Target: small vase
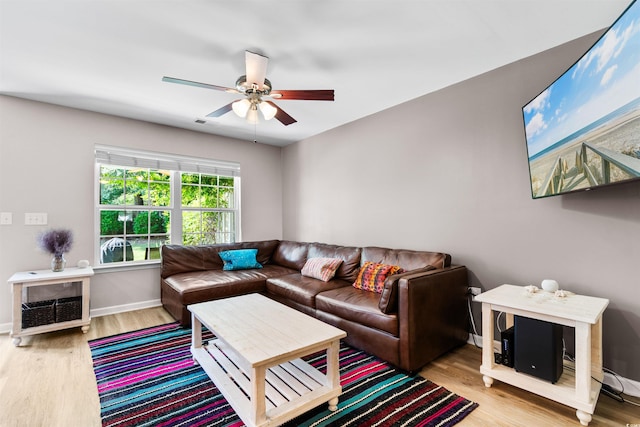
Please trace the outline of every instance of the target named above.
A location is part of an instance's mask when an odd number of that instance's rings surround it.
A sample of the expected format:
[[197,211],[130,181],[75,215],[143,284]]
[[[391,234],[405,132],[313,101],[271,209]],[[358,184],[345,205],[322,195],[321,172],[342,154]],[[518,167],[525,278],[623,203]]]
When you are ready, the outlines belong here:
[[53,272],[59,272],[64,270],[66,263],[66,261],[64,257],[64,253],[59,255],[54,255],[51,262],[51,268]]

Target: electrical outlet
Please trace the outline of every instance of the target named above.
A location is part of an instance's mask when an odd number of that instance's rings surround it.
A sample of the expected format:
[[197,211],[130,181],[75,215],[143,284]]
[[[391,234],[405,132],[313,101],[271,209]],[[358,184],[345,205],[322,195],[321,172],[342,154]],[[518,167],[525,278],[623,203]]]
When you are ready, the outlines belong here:
[[482,291],[480,287],[469,287],[469,293],[474,296],[480,295]]
[[24,224],[27,225],[47,225],[47,213],[25,213],[25,219]]

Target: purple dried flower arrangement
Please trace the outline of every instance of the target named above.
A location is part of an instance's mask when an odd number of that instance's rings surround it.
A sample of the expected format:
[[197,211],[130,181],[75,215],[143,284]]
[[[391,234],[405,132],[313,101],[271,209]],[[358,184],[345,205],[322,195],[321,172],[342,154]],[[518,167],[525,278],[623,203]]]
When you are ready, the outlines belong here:
[[58,257],[69,251],[71,249],[73,242],[73,234],[71,230],[67,229],[53,229],[42,233],[39,237],[38,241],[40,248]]

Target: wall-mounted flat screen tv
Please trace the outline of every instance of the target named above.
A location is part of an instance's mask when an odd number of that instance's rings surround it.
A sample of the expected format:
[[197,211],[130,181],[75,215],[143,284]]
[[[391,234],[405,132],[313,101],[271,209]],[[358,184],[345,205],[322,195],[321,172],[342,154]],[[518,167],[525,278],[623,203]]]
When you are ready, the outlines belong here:
[[537,198],[588,190],[608,185],[640,179],[640,0],[634,0],[618,19],[576,63],[522,109],[524,120],[532,196]]

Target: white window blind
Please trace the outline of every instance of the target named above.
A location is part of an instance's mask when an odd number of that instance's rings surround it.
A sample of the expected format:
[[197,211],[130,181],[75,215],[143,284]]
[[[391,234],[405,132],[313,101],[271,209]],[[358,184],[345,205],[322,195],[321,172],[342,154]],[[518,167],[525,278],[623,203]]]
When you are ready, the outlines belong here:
[[149,168],[153,169],[166,170],[236,177],[240,177],[240,164],[235,162],[199,158],[154,152],[149,152],[109,146],[95,145],[95,154],[96,162],[102,164],[119,166]]

